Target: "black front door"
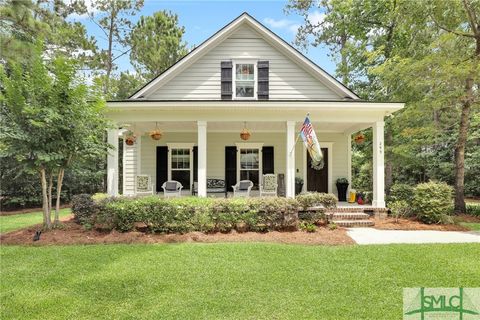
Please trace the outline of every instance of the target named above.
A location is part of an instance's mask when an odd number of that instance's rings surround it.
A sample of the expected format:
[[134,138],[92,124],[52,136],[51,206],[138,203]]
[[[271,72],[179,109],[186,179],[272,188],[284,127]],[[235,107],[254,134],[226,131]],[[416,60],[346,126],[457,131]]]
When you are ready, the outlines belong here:
[[324,167],[320,170],[316,170],[311,167],[311,158],[307,151],[307,167],[307,191],[314,191],[328,193],[328,148],[321,148],[325,162]]

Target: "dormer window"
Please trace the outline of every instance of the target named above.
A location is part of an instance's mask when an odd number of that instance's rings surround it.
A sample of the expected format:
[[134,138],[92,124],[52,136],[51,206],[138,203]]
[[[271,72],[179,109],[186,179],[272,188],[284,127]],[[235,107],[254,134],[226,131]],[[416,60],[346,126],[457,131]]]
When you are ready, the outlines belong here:
[[234,99],[256,99],[256,85],[256,63],[250,62],[239,62],[234,64],[234,68],[235,72],[233,79],[234,91]]

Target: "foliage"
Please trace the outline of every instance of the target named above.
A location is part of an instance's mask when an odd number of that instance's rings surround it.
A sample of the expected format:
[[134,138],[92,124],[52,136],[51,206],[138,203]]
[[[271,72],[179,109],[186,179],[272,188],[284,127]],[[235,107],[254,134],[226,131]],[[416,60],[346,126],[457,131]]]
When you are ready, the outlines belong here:
[[75,221],[83,225],[86,224],[92,224],[94,221],[99,209],[99,207],[89,194],[79,194],[72,197],[72,207],[71,209],[74,216]]
[[428,182],[426,183],[418,184],[415,188],[412,205],[412,209],[418,219],[427,224],[440,223],[445,218],[441,215],[448,215],[452,213],[452,195],[453,191],[451,187],[445,183],[433,182]]
[[91,197],[94,202],[98,203],[110,197],[108,194],[104,193],[96,193],[91,196]]
[[186,44],[181,40],[185,31],[184,27],[178,26],[178,15],[165,11],[159,11],[150,16],[141,16],[138,22],[133,28],[129,38],[129,43],[131,47],[130,55],[130,59],[137,72],[141,74],[146,78],[150,78],[158,75],[175,63],[187,53]]
[[122,197],[109,199],[99,203],[100,208],[96,223],[107,229],[115,229],[123,232],[133,230],[135,223],[139,222],[144,223],[151,232],[170,233],[183,233],[193,231],[212,232],[216,231],[227,232],[233,230],[244,231],[244,229],[254,231],[285,230],[297,228],[298,218],[298,202],[292,199],[280,198],[225,199],[205,198],[193,198],[167,199],[151,196],[153,197],[131,198]]
[[113,76],[110,80],[110,88],[109,97],[115,100],[125,100],[129,98],[132,94],[142,86],[145,82],[144,78],[135,73],[121,72],[119,76]]
[[339,178],[336,180],[336,184],[349,184],[349,183],[348,179],[343,177],[344,178]]
[[307,208],[321,205],[327,208],[334,208],[337,206],[338,200],[336,196],[332,194],[313,192],[309,192],[301,194],[296,197],[297,200],[303,208]]
[[326,219],[325,212],[324,210],[303,210],[305,211],[300,211],[298,214],[299,219],[306,222],[315,224],[320,222],[321,221]]
[[411,216],[412,212],[410,204],[407,201],[403,200],[396,200],[392,202],[388,204],[388,206],[391,211],[391,216],[394,217],[395,221],[398,222],[398,219]]
[[414,186],[412,186],[408,184],[397,183],[392,186],[390,192],[389,196],[387,198],[388,202],[392,202],[403,201],[409,206],[412,202],[414,194]]
[[316,231],[316,229],[317,229],[315,224],[304,221],[302,221],[299,225],[299,229],[306,232],[312,233]]
[[467,214],[480,217],[480,203],[467,203],[466,206],[466,212]]
[[303,186],[304,181],[305,180],[301,177],[296,176],[295,179],[295,184],[302,184]]
[[332,222],[328,224],[328,228],[331,230],[336,230],[338,227],[336,223],[334,222]]

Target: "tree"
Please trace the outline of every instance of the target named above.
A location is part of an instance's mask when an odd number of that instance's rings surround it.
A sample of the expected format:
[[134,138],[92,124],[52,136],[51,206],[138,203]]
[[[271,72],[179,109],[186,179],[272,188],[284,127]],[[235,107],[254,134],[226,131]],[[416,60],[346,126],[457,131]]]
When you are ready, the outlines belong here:
[[0,70],[0,79],[4,85],[0,97],[1,103],[0,156],[14,158],[24,171],[39,174],[42,191],[43,215],[43,224],[45,229],[52,228],[51,216],[53,197],[54,180],[56,176],[56,202],[55,225],[59,222],[58,217],[63,179],[66,170],[77,158],[97,157],[105,154],[108,146],[103,141],[102,136],[107,124],[103,114],[104,103],[95,96],[90,96],[86,86],[77,80],[75,63],[63,57],[58,57],[48,61],[43,61],[41,47],[40,44],[29,64],[13,62],[7,64],[8,74],[2,66]]
[[130,49],[126,47],[128,43],[128,37],[132,28],[132,24],[130,17],[135,15],[139,11],[143,5],[143,0],[97,0],[93,2],[93,10],[89,14],[90,19],[98,26],[105,36],[107,41],[107,48],[100,51],[101,68],[105,71],[103,90],[104,94],[109,94],[111,74],[115,69],[115,60],[128,53]]
[[146,79],[156,76],[171,66],[187,53],[186,44],[182,41],[182,37],[185,31],[184,27],[178,27],[178,15],[164,11],[159,11],[150,16],[142,16],[131,32],[129,42],[131,47],[130,56],[131,61],[137,72],[143,75]]
[[125,72],[121,72],[119,77],[113,77],[111,80],[111,88],[110,92],[109,97],[116,100],[123,100],[127,99],[137,90],[145,83],[145,80],[137,74],[133,73]]

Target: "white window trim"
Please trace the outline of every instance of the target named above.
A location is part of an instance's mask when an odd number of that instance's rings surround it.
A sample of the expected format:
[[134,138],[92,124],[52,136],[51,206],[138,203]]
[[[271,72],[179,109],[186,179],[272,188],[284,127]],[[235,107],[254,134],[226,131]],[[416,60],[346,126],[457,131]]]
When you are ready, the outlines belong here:
[[237,182],[240,181],[240,170],[241,172],[240,165],[240,158],[241,154],[240,150],[243,149],[258,149],[259,155],[259,184],[261,183],[261,179],[263,172],[263,168],[262,164],[263,160],[263,151],[262,153],[264,143],[251,143],[239,142],[241,143],[236,143],[237,151]]
[[[256,60],[246,59],[234,59],[236,60],[232,60],[232,96],[234,100],[258,100],[258,87],[257,89],[258,83],[257,79],[258,75],[257,62]],[[254,66],[254,96],[252,97],[237,97],[236,94],[236,64],[253,64]]]
[[[332,177],[333,171],[332,161],[333,157],[333,142],[323,142],[319,142],[321,148],[327,148],[328,152],[328,157],[327,161],[328,165],[328,176],[327,180],[328,186],[328,193],[332,193],[333,187],[332,189],[333,183],[333,175]],[[304,144],[302,149],[303,155],[303,176],[304,182],[303,191],[307,191],[307,150]]]
[[[193,148],[195,144],[193,143],[167,143],[168,151],[168,181],[172,180],[172,168],[171,164],[172,160],[172,154],[171,150],[174,149],[189,149],[190,151],[190,169],[189,167],[190,175],[190,184],[194,184],[193,183]],[[183,186],[184,189],[190,189],[191,187],[190,185],[188,186]],[[183,170],[185,169],[180,169]]]

